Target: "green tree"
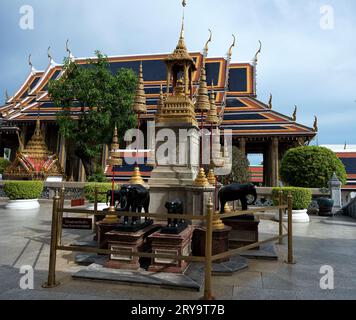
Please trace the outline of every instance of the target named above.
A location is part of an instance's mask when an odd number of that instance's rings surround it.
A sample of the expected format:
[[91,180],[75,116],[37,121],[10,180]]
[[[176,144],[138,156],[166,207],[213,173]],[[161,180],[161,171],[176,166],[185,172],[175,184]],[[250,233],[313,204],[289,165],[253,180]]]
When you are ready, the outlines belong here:
[[250,177],[249,166],[250,164],[245,154],[235,146],[233,146],[232,151],[232,167],[230,175],[227,176],[226,179],[231,182],[242,183],[247,183],[250,181]]
[[[49,83],[49,93],[55,105],[62,109],[57,115],[57,122],[60,129],[60,133],[74,145],[75,153],[82,161],[88,178],[98,174],[102,145],[111,143],[115,123],[118,127],[119,137],[122,138],[126,130],[136,125],[136,118],[132,109],[137,77],[131,69],[120,69],[114,76],[110,70],[106,56],[96,51],[97,59],[88,61],[86,65],[79,65],[66,59],[64,65],[65,74],[59,79]],[[74,113],[75,108],[79,108],[80,112]]]
[[347,176],[345,168],[343,164],[333,151],[323,147],[311,146],[304,146],[288,150],[282,160],[280,172],[283,182],[290,186],[310,188],[326,188],[334,172],[336,173],[340,181],[345,185]]

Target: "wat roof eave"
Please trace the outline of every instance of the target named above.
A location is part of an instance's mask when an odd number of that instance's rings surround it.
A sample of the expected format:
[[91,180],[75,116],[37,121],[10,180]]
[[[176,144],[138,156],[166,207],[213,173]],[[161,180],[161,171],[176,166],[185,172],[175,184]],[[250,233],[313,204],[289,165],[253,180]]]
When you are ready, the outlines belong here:
[[[253,81],[256,64],[252,62],[232,62],[229,66],[229,86],[226,95],[227,100],[222,128],[232,128],[235,137],[264,136],[277,136],[306,137],[310,139],[316,135],[313,129],[293,121],[292,118],[270,109],[266,104],[258,100]],[[50,122],[56,122],[56,114],[59,110],[51,101],[46,90],[49,79],[59,79],[63,74],[63,65],[58,64],[51,60],[46,70],[39,73],[40,78],[30,92],[19,101],[15,103],[8,103],[0,108],[0,112],[6,111],[6,120],[12,125],[34,122],[39,114],[41,121]],[[159,53],[155,54],[121,55],[108,56],[110,69],[114,72],[123,67],[129,67],[135,70],[141,61],[143,62],[144,74],[144,82],[147,101],[148,114],[142,117],[146,119],[153,119],[155,114],[159,95],[159,88],[162,83],[165,91],[166,75],[166,68],[164,61],[171,53]],[[214,79],[214,89],[216,93],[216,102],[219,112],[225,91],[227,64],[226,57],[207,57],[206,62],[208,83]],[[193,78],[194,87],[199,84],[199,72],[203,57],[202,53],[198,52],[189,53],[194,59],[198,69]],[[84,64],[89,60],[95,61],[97,57],[87,57],[73,58],[75,63]],[[29,84],[23,83],[22,92],[28,90]],[[75,118],[80,108],[73,108],[73,117]]]

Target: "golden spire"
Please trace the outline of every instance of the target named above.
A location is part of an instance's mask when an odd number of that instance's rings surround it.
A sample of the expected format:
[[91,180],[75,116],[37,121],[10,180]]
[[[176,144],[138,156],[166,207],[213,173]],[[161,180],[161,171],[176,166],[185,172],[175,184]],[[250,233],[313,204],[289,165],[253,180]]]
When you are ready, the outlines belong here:
[[200,81],[197,95],[197,99],[195,105],[195,111],[198,112],[208,112],[210,109],[210,105],[206,80],[206,73],[205,64],[203,63],[201,67],[201,70]]
[[44,159],[51,155],[46,145],[45,139],[43,134],[42,134],[40,121],[39,117],[38,119],[37,117],[35,130],[33,135],[23,151],[23,153],[29,156],[34,159]]
[[118,136],[118,132],[116,124],[115,123],[114,133],[112,142],[111,147],[114,151],[115,150],[119,149]]
[[122,160],[120,157],[119,147],[118,132],[116,124],[115,126],[114,133],[112,142],[111,146],[110,155],[108,160],[108,164],[113,166],[118,165],[122,165]]
[[318,132],[318,119],[316,115],[314,118],[314,122],[313,127],[315,132]]
[[220,122],[217,112],[217,109],[215,99],[214,86],[212,82],[211,88],[210,107],[210,109],[207,115],[206,122],[207,123],[213,125],[218,125]]
[[298,111],[296,104],[295,107],[292,118],[294,122],[297,120],[297,109]]
[[173,53],[167,57],[166,61],[182,60],[191,62],[193,66],[193,70],[195,68],[195,64],[193,59],[188,52],[187,49],[185,42],[184,35],[184,18],[185,20],[184,13],[184,6],[185,8],[187,2],[183,1],[183,14],[182,19],[181,30],[179,40],[177,45]]
[[269,109],[272,109],[273,107],[273,96],[271,93],[270,96],[268,104]]
[[147,111],[146,100],[144,88],[143,71],[142,61],[141,61],[139,69],[139,74],[135,98],[134,102],[133,109],[135,113],[146,113]]
[[163,109],[165,100],[164,97],[162,83],[160,86],[160,93],[158,102],[157,106],[156,119],[156,122],[160,116],[162,109]]

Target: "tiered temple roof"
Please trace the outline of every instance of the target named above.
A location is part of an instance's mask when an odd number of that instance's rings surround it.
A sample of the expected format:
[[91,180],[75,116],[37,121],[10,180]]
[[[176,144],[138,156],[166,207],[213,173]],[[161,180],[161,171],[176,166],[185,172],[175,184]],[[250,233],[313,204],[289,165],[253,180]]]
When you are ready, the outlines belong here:
[[[282,136],[303,137],[310,141],[315,135],[315,130],[295,122],[292,116],[292,110],[290,110],[291,116],[286,116],[275,111],[268,105],[257,99],[255,82],[256,66],[254,61],[247,63],[228,63],[226,58],[206,58],[206,80],[208,84],[213,83],[216,94],[216,103],[219,114],[224,97],[226,97],[226,105],[223,116],[222,129],[232,129],[234,137]],[[59,110],[50,99],[47,90],[49,80],[55,80],[63,75],[63,65],[57,64],[52,60],[45,71],[38,71],[32,68],[30,74],[17,92],[6,101],[5,105],[0,107],[0,112],[4,115],[8,127],[23,123],[36,121],[38,114],[42,122],[54,121]],[[160,85],[166,92],[166,67],[164,60],[168,58],[169,54],[158,54],[156,55],[119,56],[113,56],[108,58],[110,70],[115,73],[121,68],[130,68],[138,74],[140,63],[143,63],[143,74],[148,113],[142,116],[143,119],[153,119],[156,112],[160,94]],[[203,59],[203,54],[195,52],[189,54],[193,59],[197,68],[193,75],[194,94],[199,86],[199,73]],[[84,65],[88,63],[88,58],[72,58],[77,64]],[[73,117],[81,110],[80,106],[72,108]],[[228,78],[228,85],[224,84]]]

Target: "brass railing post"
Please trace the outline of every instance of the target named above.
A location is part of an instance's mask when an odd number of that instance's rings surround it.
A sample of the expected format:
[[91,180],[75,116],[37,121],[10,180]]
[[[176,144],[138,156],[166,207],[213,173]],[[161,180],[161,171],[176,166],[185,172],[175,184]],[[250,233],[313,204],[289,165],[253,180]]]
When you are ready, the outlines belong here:
[[292,192],[289,192],[288,197],[288,258],[287,263],[290,264],[294,264],[295,262],[293,256],[293,220],[292,216],[293,202],[293,197],[291,193]]
[[57,244],[58,226],[58,209],[60,205],[60,201],[61,199],[57,194],[53,199],[52,221],[51,232],[50,252],[49,261],[48,279],[47,282],[42,285],[42,287],[47,288],[52,288],[57,286],[60,284],[55,280],[56,264],[56,254],[57,248],[58,242]]
[[[283,237],[282,239],[283,233],[283,210],[281,207],[279,210],[279,237],[280,235],[279,244],[282,245],[283,243]],[[281,190],[279,190],[279,195],[278,193],[279,199],[279,206],[282,206],[284,201],[283,200],[283,191]]]
[[[57,234],[57,242],[60,246],[62,241],[62,224],[63,212],[58,212],[58,222],[57,227],[58,225]],[[64,208],[65,194],[65,189],[64,185],[63,185],[60,192],[60,198],[58,208],[62,210]]]
[[212,199],[210,197],[207,207],[206,233],[205,242],[205,275],[204,296],[204,300],[213,300],[214,298],[212,294],[211,282],[212,272],[212,238],[213,218],[214,214],[213,205]]

